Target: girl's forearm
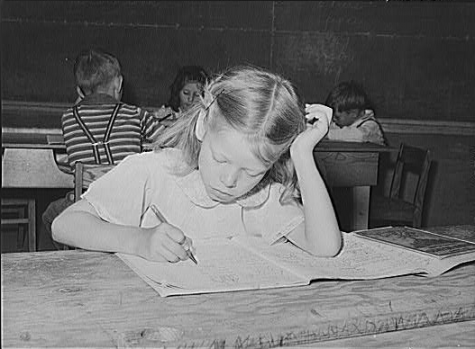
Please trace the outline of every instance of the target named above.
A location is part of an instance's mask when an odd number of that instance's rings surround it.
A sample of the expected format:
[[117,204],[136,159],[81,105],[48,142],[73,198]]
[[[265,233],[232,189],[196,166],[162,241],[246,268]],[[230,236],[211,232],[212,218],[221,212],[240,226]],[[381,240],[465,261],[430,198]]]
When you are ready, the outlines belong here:
[[146,246],[147,230],[139,227],[125,226],[110,223],[102,220],[89,212],[71,210],[67,210],[54,220],[52,227],[53,238],[60,243],[85,249],[107,252],[119,252],[131,254],[140,255],[140,246]]
[[309,252],[315,255],[324,256],[333,256],[337,254],[341,247],[341,235],[332,202],[324,182],[317,168],[312,150],[303,150],[295,152],[291,155],[293,160],[299,182],[304,209],[305,219],[305,239],[307,242]]

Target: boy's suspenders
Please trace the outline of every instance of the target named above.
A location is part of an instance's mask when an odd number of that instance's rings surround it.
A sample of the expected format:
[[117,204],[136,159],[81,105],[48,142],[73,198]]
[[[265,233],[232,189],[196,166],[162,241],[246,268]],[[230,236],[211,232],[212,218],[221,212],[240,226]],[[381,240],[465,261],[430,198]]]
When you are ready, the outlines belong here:
[[122,103],[117,103],[113,111],[110,119],[105,133],[102,142],[97,142],[96,140],[83,121],[80,117],[78,111],[78,107],[76,106],[73,107],[73,114],[76,120],[91,143],[93,148],[93,152],[96,164],[101,164],[101,161],[99,153],[99,145],[103,144],[109,164],[113,165],[114,163],[113,157],[110,149],[109,140],[112,130],[112,128]]
[[387,141],[385,135],[385,134],[381,125],[378,120],[377,120],[373,117],[369,117],[365,119],[355,127],[358,128],[362,126],[364,124],[369,121],[373,121],[377,124],[377,128],[378,127],[383,139],[383,141],[386,145]]

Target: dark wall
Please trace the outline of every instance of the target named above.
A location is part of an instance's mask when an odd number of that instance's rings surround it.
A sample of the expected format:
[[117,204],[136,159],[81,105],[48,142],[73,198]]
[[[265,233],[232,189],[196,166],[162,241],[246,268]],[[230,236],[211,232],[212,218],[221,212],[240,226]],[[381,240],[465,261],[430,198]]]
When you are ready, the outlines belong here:
[[299,88],[306,102],[323,102],[330,88],[340,80],[355,79],[362,82],[376,106],[377,115],[382,118],[420,119],[452,121],[472,121],[475,108],[475,3],[466,2],[402,1],[371,1],[274,2],[268,1],[236,2],[206,1],[185,2],[179,1],[6,1],[1,2],[2,100],[68,103],[75,101],[72,67],[76,54],[83,48],[93,46],[101,47],[119,56],[126,81],[125,101],[146,106],[159,106],[168,99],[168,88],[178,67],[185,64],[201,64],[212,73],[231,65],[249,63],[272,69],[291,79]]

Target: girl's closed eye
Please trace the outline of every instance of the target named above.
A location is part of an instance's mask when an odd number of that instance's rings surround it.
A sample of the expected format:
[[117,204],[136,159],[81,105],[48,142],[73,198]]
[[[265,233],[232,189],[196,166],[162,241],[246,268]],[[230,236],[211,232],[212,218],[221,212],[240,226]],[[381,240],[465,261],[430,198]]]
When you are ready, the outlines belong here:
[[213,160],[218,163],[227,163],[228,161],[223,157],[213,153],[212,156]]
[[261,176],[265,174],[266,173],[261,171],[259,172],[255,172],[247,170],[246,169],[246,174],[250,177],[257,177]]

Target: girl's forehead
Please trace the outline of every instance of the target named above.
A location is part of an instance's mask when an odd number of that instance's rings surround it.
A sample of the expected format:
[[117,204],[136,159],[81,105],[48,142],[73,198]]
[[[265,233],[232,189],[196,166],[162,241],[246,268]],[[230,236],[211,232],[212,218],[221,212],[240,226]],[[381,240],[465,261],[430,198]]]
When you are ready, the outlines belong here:
[[201,83],[197,81],[186,81],[183,86],[183,89],[187,88],[188,89],[200,89],[201,87]]
[[222,127],[215,129],[210,129],[208,135],[212,152],[216,155],[220,155],[238,164],[244,168],[252,169],[257,171],[266,170],[268,167],[260,158],[256,153],[259,148],[254,141],[251,141],[247,135],[234,129],[231,127]]

